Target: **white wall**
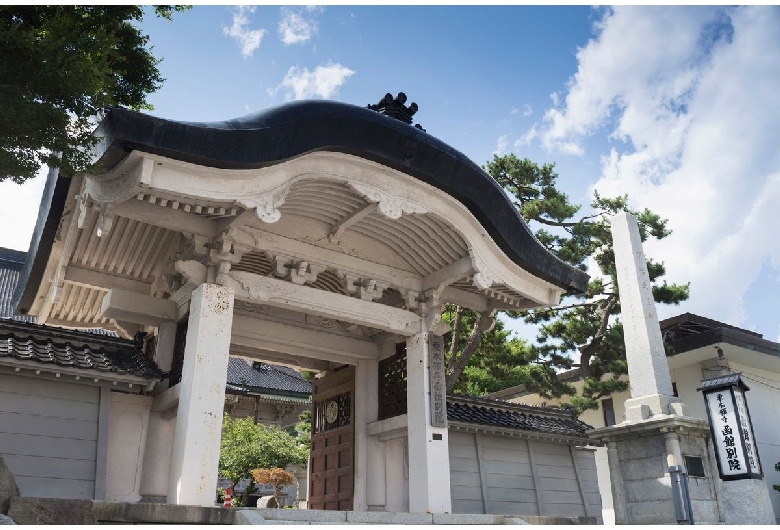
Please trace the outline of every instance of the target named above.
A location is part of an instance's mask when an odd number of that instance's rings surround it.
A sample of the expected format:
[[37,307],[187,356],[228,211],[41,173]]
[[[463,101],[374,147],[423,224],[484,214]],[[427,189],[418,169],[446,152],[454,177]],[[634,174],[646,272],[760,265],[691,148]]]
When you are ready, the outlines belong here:
[[108,444],[106,491],[106,500],[136,502],[140,500],[141,477],[152,398],[148,396],[135,395],[111,392],[110,397],[110,411]]
[[774,466],[780,461],[780,374],[761,370],[731,362],[731,370],[743,372],[743,379],[750,389],[745,395],[749,409],[765,480],[778,524],[780,524],[780,492],[773,490],[772,485],[780,485],[780,472],[776,471]]

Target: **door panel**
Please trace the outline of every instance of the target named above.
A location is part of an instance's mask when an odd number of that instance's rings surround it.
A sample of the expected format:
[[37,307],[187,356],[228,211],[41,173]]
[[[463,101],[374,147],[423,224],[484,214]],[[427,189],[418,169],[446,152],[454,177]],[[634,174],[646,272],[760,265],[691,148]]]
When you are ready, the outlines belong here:
[[309,509],[342,510],[353,510],[354,462],[354,368],[350,366],[315,381],[313,387],[313,404],[311,450],[310,460]]

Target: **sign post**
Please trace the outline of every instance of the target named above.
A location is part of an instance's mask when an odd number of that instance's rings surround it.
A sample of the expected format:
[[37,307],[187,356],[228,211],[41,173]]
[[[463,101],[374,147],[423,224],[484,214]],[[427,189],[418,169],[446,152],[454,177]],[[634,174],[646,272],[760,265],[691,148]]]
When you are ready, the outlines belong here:
[[725,481],[732,480],[762,478],[763,474],[755,440],[750,416],[744,394],[750,388],[741,380],[740,373],[703,380],[698,391],[702,391],[708,415],[715,453],[721,479]]

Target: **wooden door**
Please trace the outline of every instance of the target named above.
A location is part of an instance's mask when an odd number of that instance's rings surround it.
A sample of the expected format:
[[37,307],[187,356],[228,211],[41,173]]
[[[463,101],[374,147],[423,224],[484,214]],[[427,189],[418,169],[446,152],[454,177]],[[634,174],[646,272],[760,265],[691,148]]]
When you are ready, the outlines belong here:
[[354,467],[354,367],[350,366],[314,381],[312,398],[313,402],[309,494],[308,508],[326,510],[353,510]]

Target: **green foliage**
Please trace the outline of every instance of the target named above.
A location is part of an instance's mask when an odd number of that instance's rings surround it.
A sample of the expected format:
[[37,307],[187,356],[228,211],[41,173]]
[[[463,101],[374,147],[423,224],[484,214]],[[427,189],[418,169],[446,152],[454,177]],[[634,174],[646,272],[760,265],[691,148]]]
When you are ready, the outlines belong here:
[[[613,215],[623,211],[631,213],[637,218],[642,242],[649,238],[662,239],[670,234],[666,221],[647,209],[640,211],[629,209],[627,196],[604,198],[595,192],[590,213],[575,218],[582,208],[570,202],[568,197],[557,188],[557,175],[552,164],[538,165],[527,159],[520,160],[513,154],[500,157],[495,156],[484,169],[514,197],[514,204],[542,244],[562,260],[585,271],[590,259],[598,270],[589,270],[592,277],[585,294],[566,295],[558,307],[524,312],[509,312],[510,316],[523,318],[526,322],[540,327],[535,344],[513,345],[516,361],[530,364],[515,370],[514,381],[521,381],[527,389],[549,399],[570,395],[570,404],[579,411],[598,407],[598,399],[627,388],[627,382],[617,379],[627,372],[622,327],[618,318],[620,312],[610,220]],[[677,304],[688,298],[689,285],[671,285],[659,279],[666,273],[663,264],[648,260],[648,269],[655,301],[659,303]],[[578,352],[585,387],[578,393],[572,385],[560,382],[555,372],[575,366],[571,355]],[[458,384],[465,388],[474,388],[480,379],[470,380],[474,366],[489,365],[490,355],[481,352],[473,357],[466,369],[467,380]]]
[[[509,331],[504,329],[503,321],[497,320],[493,329],[483,333],[478,347],[466,366],[461,376],[457,378],[452,393],[480,396],[523,383],[527,380],[528,364],[531,355],[528,347],[523,341],[516,339],[509,339]],[[456,343],[455,351],[462,351],[472,330],[477,313],[470,310],[463,310],[461,332]],[[455,317],[456,305],[447,304],[442,315],[445,322],[452,323]],[[444,337],[446,342],[452,342],[452,331]],[[452,355],[452,351],[448,351],[446,361]]]
[[[60,168],[60,175],[69,176],[87,169],[90,161],[89,150],[99,141],[92,133],[96,116],[101,109],[114,106],[125,106],[135,109],[150,109],[145,97],[160,88],[163,81],[157,67],[160,61],[153,56],[146,36],[135,26],[145,15],[142,6],[0,5],[0,72],[0,181],[10,178],[19,184],[33,177],[43,164]],[[156,15],[170,20],[173,12],[187,10],[188,6],[155,6]]]
[[283,468],[291,464],[303,465],[308,461],[309,448],[301,443],[298,439],[278,427],[255,424],[251,418],[232,419],[226,414],[223,420],[222,436],[220,447],[219,474],[232,482],[234,486],[242,479],[250,477],[250,470],[258,468]]
[[311,437],[311,409],[306,409],[299,416],[299,422],[294,425],[292,434],[296,437],[300,444],[304,446],[308,449],[310,449]]

